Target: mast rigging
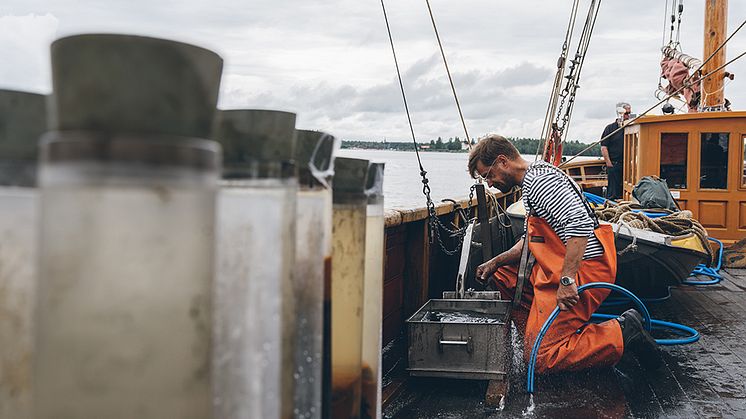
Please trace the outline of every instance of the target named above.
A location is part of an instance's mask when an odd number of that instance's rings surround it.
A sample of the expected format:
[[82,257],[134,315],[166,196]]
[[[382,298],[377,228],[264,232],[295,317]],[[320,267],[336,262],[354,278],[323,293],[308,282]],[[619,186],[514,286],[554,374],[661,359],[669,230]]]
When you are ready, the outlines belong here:
[[[566,137],[567,131],[574,107],[575,99],[584,62],[590,42],[600,6],[601,0],[591,0],[585,22],[574,58],[569,60],[568,75],[564,76],[565,82],[564,87],[561,92],[557,92],[557,75],[555,79],[555,87],[550,98],[550,109],[557,107],[555,111],[547,114],[542,132],[543,153],[542,159],[557,166],[561,163],[563,141]],[[574,22],[577,11],[577,0],[573,6],[573,10],[571,14],[571,26],[567,29],[571,32],[574,31]],[[563,52],[558,63],[558,67],[564,67],[566,61],[563,57],[567,46],[563,43]],[[558,68],[558,76],[563,71]],[[549,118],[555,116],[554,122]]]

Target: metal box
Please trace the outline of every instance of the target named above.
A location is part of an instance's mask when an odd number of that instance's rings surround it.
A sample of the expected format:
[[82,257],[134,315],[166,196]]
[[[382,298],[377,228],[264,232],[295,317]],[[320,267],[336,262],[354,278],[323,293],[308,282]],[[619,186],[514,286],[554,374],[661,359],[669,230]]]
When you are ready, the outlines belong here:
[[[410,375],[421,376],[485,380],[497,380],[506,378],[510,365],[511,354],[510,327],[510,314],[511,302],[506,300],[466,299],[432,299],[407,320],[409,343],[408,358]],[[492,322],[489,323],[477,322],[480,316]],[[433,318],[433,313],[443,314],[440,320]],[[469,312],[468,316],[461,315]]]

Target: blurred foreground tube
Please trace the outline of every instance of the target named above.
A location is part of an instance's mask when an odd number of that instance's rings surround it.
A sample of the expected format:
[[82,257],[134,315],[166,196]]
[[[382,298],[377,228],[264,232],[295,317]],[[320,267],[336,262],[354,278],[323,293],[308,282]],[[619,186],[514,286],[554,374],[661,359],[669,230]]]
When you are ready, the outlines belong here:
[[37,223],[37,191],[35,183],[37,158],[37,145],[39,137],[46,129],[45,96],[37,94],[16,91],[0,90],[0,418],[31,419],[31,393],[33,325],[32,318],[35,286]]
[[365,194],[366,178],[369,162],[361,159],[337,158],[335,162],[335,175],[333,187],[333,248],[331,292],[332,332],[332,380],[331,409],[332,417],[336,419],[358,418],[360,414],[361,400],[362,313],[363,309],[363,293],[365,258],[365,239],[367,198]]
[[41,195],[40,270],[38,283],[35,380],[35,414],[37,418],[71,419],[92,418],[205,418],[211,416],[211,294],[213,279],[214,227],[217,180],[220,172],[220,146],[208,139],[212,128],[223,60],[211,51],[173,41],[122,35],[83,35],[59,39],[51,45],[53,85],[51,128],[42,140],[39,182]]
[[293,353],[295,346],[295,303],[292,290],[295,261],[295,227],[297,184],[296,170],[293,163],[295,140],[295,114],[277,111],[249,110],[221,111],[217,137],[223,146],[225,163],[219,198],[218,223],[218,264],[215,300],[216,325],[214,362],[215,374],[215,419],[259,418],[270,419],[293,417]]
[[296,157],[299,176],[299,189],[297,198],[296,237],[296,273],[293,285],[296,308],[296,346],[294,354],[295,381],[294,404],[294,418],[321,418],[322,384],[323,317],[324,280],[325,258],[331,257],[331,180],[336,139],[328,134],[315,131],[297,130]]
[[382,328],[384,233],[384,204],[383,185],[384,163],[371,163],[368,172],[366,193],[368,197],[366,215],[365,271],[363,324],[362,381],[362,407],[361,418],[381,418],[381,360]]

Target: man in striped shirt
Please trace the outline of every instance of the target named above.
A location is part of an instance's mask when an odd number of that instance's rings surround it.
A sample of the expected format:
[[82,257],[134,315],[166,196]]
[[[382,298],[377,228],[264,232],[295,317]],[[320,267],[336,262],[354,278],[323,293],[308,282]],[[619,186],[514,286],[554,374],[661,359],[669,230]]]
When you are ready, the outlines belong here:
[[510,249],[479,266],[476,273],[477,278],[486,281],[491,278],[495,286],[509,299],[515,292],[522,249],[527,248],[536,260],[529,277],[532,288],[520,296],[522,305],[529,313],[526,321],[525,348],[529,351],[543,324],[556,306],[563,310],[545,336],[538,353],[536,370],[540,372],[573,370],[616,364],[624,353],[633,352],[645,368],[656,368],[660,363],[660,354],[654,340],[642,326],[642,316],[634,309],[628,310],[617,319],[598,324],[587,324],[591,316],[611,291],[603,289],[594,289],[579,295],[576,286],[594,282],[614,282],[616,273],[616,255],[613,232],[608,224],[600,225],[586,202],[577,184],[559,169],[546,162],[530,163],[520,157],[517,149],[506,139],[497,135],[490,135],[479,141],[470,154],[468,167],[471,176],[484,178],[488,184],[506,192],[517,186],[521,187],[526,211],[525,235]]

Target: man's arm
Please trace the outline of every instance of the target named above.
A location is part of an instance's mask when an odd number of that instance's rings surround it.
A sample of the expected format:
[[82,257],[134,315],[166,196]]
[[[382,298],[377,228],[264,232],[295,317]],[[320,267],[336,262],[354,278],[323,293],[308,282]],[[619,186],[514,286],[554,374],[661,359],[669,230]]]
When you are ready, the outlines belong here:
[[604,159],[607,167],[612,167],[613,164],[610,158],[607,146],[610,138],[606,138],[613,130],[613,126],[607,126],[604,130],[601,137],[602,138],[601,145],[601,152]]
[[604,159],[607,167],[612,167],[613,165],[612,160],[611,162],[607,146],[601,146],[601,152]]
[[498,255],[486,262],[478,266],[476,272],[476,279],[484,283],[490,276],[494,274],[497,269],[501,266],[512,264],[516,264],[520,262],[521,253],[525,237],[517,242],[512,248]]
[[[574,279],[577,278],[577,274],[587,245],[588,237],[571,237],[567,239],[566,252],[561,273],[562,276],[567,276]],[[577,290],[577,284],[573,284],[566,286],[560,284],[557,293],[557,301],[558,305],[561,310],[567,310],[577,303],[579,298]]]

